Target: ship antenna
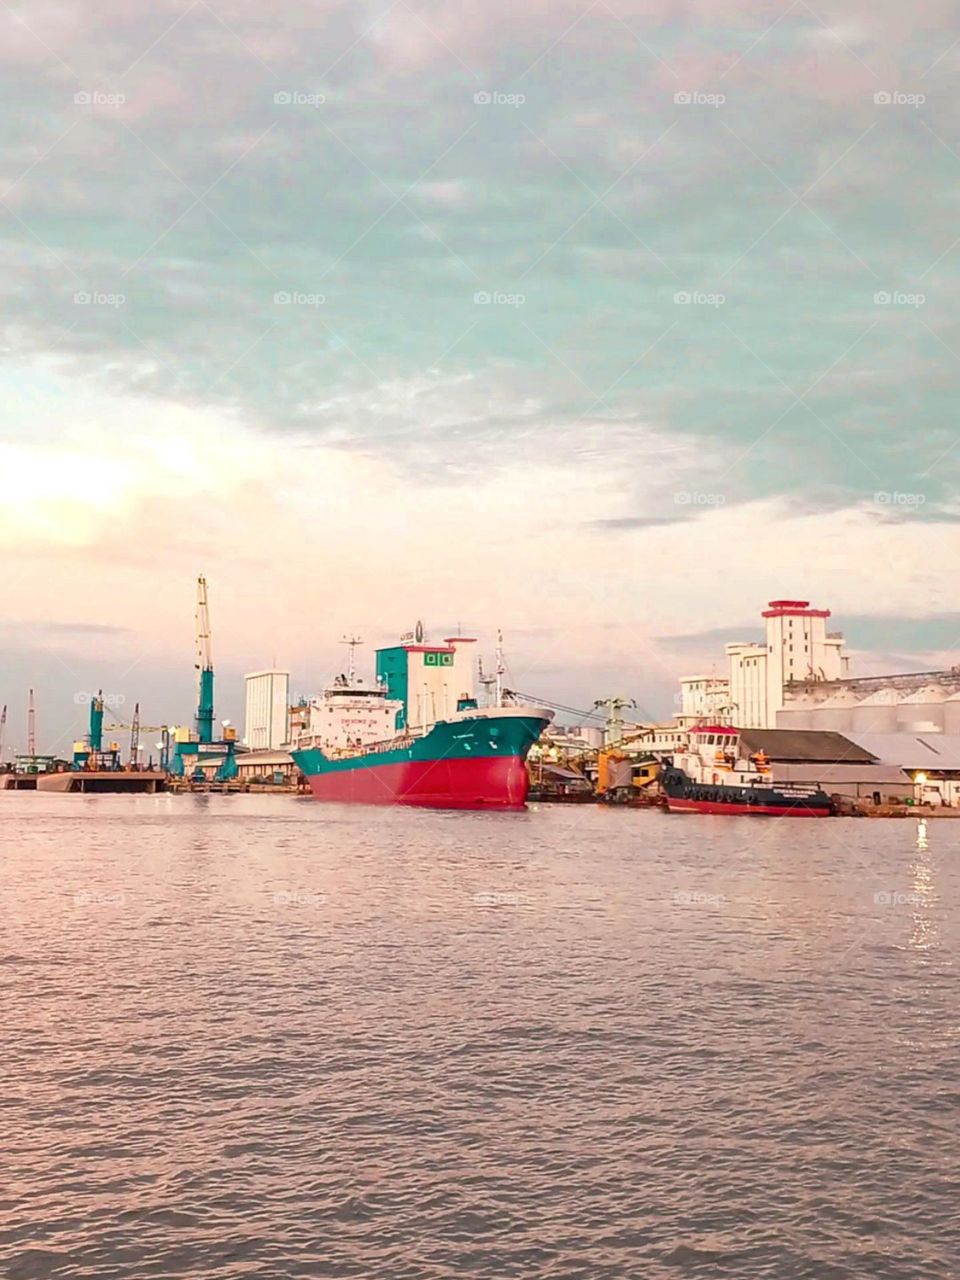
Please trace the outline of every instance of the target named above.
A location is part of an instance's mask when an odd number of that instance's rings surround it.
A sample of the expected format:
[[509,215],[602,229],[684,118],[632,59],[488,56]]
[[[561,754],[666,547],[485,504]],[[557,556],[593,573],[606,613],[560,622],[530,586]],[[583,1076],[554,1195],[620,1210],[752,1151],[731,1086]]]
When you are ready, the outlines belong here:
[[497,637],[496,662],[496,706],[500,708],[503,704],[503,676],[505,672],[503,657],[503,640],[502,631],[498,628]]
[[349,637],[343,637],[340,642],[348,646],[349,652],[348,680],[353,683],[356,677],[355,658],[355,651],[357,647],[363,643],[362,639],[352,635]]

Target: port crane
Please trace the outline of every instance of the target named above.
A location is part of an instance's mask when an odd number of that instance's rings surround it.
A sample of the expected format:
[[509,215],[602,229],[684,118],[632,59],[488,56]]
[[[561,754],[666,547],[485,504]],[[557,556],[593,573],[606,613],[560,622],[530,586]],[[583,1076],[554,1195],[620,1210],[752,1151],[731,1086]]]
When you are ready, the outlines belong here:
[[116,772],[121,768],[119,746],[117,742],[111,742],[108,748],[104,749],[103,741],[104,727],[104,697],[101,689],[90,701],[89,729],[85,739],[79,741],[74,744],[73,769]]
[[129,760],[129,768],[137,768],[139,761],[139,754],[144,734],[160,733],[162,740],[156,746],[160,754],[160,769],[166,771],[169,766],[171,732],[169,725],[157,725],[143,724],[140,719],[140,705],[138,701],[135,705],[133,717],[129,725],[123,722],[121,717],[115,712],[120,722],[103,725],[105,731],[129,733],[130,737]]
[[214,737],[214,674],[207,580],[201,575],[198,579],[196,616],[196,668],[198,675],[198,691],[194,733],[178,728],[170,770],[176,776],[183,777],[189,775],[195,781],[205,780],[202,765],[204,757],[222,758],[216,772],[215,781],[226,781],[236,776],[236,730],[227,727],[228,722],[224,722],[224,736],[221,740]]
[[637,708],[636,700],[616,696],[610,698],[594,700],[594,709],[606,708],[608,713],[605,728],[605,740],[607,744],[621,741],[623,736],[624,721],[620,713],[626,708]]
[[214,702],[214,679],[207,585],[205,577],[198,578],[198,593],[196,617],[196,630],[198,685],[198,704],[196,716],[196,729],[198,742],[206,744],[213,742]]

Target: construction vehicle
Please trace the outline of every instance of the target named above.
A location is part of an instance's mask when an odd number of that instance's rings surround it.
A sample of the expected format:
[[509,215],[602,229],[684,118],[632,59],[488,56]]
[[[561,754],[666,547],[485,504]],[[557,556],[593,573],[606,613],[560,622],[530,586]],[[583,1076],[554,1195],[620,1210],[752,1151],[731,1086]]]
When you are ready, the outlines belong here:
[[659,804],[655,785],[659,774],[660,762],[651,757],[637,757],[614,745],[599,751],[596,790],[597,799],[611,803],[644,804]]

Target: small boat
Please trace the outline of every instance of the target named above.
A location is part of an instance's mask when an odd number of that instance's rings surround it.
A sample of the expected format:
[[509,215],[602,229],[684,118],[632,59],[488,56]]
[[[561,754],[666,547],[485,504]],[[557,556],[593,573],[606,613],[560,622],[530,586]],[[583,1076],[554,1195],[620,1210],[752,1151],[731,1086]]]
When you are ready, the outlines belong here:
[[734,727],[713,724],[694,726],[689,732],[687,745],[664,762],[658,782],[670,812],[691,812],[707,814],[788,816],[793,817],[827,817],[836,815],[836,805],[829,795],[814,784],[773,783],[770,763],[762,753],[744,757],[741,752],[739,731]]

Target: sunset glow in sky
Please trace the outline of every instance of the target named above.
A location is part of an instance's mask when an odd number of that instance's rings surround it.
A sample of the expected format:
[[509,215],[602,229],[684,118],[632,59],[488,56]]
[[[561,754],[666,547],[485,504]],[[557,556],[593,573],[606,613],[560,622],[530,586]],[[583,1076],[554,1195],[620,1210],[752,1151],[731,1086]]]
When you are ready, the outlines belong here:
[[960,130],[955,6],[944,1],[540,0],[483,3],[180,0],[22,0],[0,9],[0,287],[4,290],[0,371],[0,701],[11,704],[12,743],[23,746],[27,686],[41,694],[41,744],[57,750],[84,726],[81,692],[99,687],[143,703],[145,721],[188,719],[193,709],[193,598],[199,572],[210,582],[220,715],[239,716],[241,672],[278,661],[309,694],[342,662],[338,637],[357,631],[372,649],[422,618],[436,636],[460,625],[486,642],[504,628],[515,687],[581,707],[611,693],[636,697],[648,715],[669,715],[675,674],[720,665],[724,640],[755,637],[764,601],[802,597],[832,609],[862,673],[952,665],[960,648],[957,604]]

